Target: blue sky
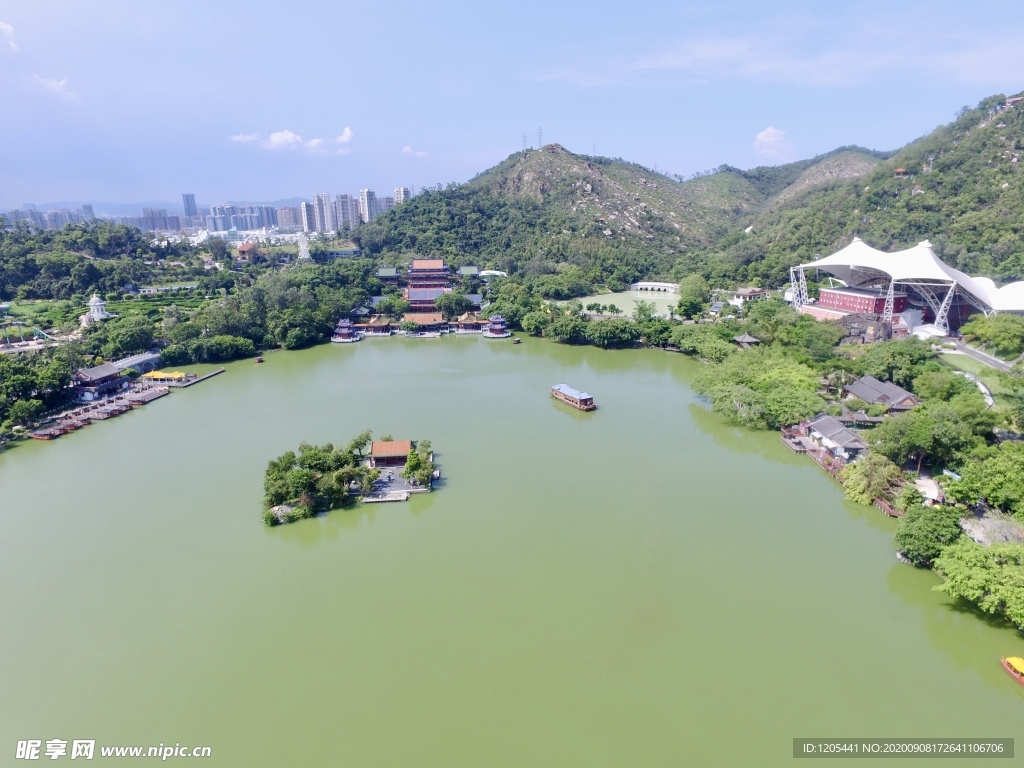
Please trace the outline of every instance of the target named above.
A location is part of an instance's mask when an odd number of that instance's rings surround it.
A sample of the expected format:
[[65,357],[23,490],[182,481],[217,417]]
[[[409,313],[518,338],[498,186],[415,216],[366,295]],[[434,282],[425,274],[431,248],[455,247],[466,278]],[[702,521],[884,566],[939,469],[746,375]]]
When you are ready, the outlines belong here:
[[726,163],[747,167],[809,157],[844,144],[894,149],[950,120],[955,110],[991,94],[1024,90],[1024,49],[1016,32],[1019,4],[999,1],[970,5],[942,1],[868,2],[561,3],[524,0],[515,3],[306,1],[301,4],[221,1],[154,3],[132,1],[0,0],[0,211],[27,202],[180,200],[181,191],[194,191],[201,202],[264,200],[340,192],[464,181],[538,137],[561,143],[572,151],[615,156],[684,175]]

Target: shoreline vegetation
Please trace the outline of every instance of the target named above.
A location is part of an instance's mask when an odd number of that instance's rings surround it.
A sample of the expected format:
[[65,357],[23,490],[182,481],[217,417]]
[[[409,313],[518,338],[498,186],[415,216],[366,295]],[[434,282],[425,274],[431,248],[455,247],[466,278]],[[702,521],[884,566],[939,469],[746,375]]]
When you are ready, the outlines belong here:
[[[480,294],[486,312],[503,315],[512,329],[560,343],[613,348],[649,347],[685,353],[705,363],[692,385],[724,417],[749,428],[778,430],[824,414],[836,417],[853,410],[871,419],[858,433],[869,449],[842,470],[847,496],[863,504],[882,498],[902,512],[895,543],[905,560],[945,575],[941,589],[1024,628],[1024,545],[1000,538],[999,525],[1013,532],[1024,519],[1024,449],[1017,441],[1024,423],[1024,362],[986,377],[1000,386],[994,407],[930,345],[915,339],[844,345],[845,329],[798,313],[776,297],[721,307],[717,292],[743,285],[781,289],[791,268],[858,236],[884,248],[932,239],[936,254],[959,270],[1004,281],[1024,278],[1024,236],[1019,217],[1024,186],[1017,149],[1024,144],[1024,107],[1009,108],[1001,93],[958,111],[955,121],[891,154],[846,147],[813,160],[745,171],[725,166],[689,180],[671,179],[622,160],[574,155],[556,144],[516,154],[465,184],[429,189],[344,237],[358,247],[359,257],[331,258],[330,241],[316,240],[309,249],[311,260],[293,261],[273,246],[258,247],[244,259],[218,236],[196,246],[96,220],[47,232],[0,218],[0,304],[0,320],[52,330],[61,343],[35,351],[0,355],[0,445],[68,401],[70,376],[79,367],[160,347],[164,366],[226,361],[274,348],[290,350],[328,342],[338,321],[369,307],[395,322],[410,308],[396,284],[378,279],[378,267],[397,267],[417,258],[444,259],[452,268],[479,267],[493,277],[469,276],[435,306],[448,320],[469,294]],[[380,478],[365,466],[361,436],[344,448],[305,445],[272,461],[266,483],[268,509],[289,507],[274,524],[350,503]],[[960,331],[1009,362],[1024,353],[1024,317],[1003,314],[969,319]],[[651,303],[641,301],[627,318],[613,305],[578,300],[605,291],[619,292],[638,280],[667,280],[679,285],[678,301],[668,317],[657,316]],[[900,412],[851,398],[844,387],[864,375],[911,391],[920,403]],[[865,162],[863,173],[801,187],[804,174],[826,159],[838,160],[851,152]],[[83,326],[77,321],[92,293],[104,297],[113,318]],[[141,296],[133,288],[146,283],[181,286],[159,297]],[[927,504],[916,486],[931,477],[944,498]]]

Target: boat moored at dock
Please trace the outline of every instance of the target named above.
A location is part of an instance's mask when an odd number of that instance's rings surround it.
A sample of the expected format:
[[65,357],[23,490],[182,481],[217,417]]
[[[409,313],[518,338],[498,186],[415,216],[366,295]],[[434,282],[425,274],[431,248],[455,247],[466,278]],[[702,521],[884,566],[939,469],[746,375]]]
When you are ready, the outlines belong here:
[[596,410],[597,406],[594,402],[593,396],[585,392],[577,390],[565,384],[560,383],[553,386],[550,391],[551,396],[581,411],[591,411]]

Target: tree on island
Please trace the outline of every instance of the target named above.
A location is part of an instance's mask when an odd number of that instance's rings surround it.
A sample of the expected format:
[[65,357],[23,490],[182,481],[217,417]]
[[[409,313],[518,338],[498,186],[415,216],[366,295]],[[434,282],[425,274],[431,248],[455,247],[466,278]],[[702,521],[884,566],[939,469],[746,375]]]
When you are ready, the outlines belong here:
[[431,444],[429,440],[420,440],[414,445],[409,454],[406,465],[401,473],[401,477],[411,480],[417,484],[429,488],[435,468],[432,458]]
[[297,454],[291,450],[269,462],[264,479],[264,522],[271,526],[313,516],[320,510],[329,510],[352,503],[357,493],[368,493],[380,473],[361,462],[362,452],[370,440],[370,432],[365,432],[352,440],[345,450],[336,447],[330,443],[320,446],[302,443]]

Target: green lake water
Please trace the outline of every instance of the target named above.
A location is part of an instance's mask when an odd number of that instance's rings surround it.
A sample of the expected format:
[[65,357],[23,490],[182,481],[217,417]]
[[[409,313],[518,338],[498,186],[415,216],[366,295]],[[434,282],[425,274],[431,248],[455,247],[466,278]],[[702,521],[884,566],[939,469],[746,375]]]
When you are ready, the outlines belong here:
[[[266,364],[235,363],[224,375],[50,443],[24,443],[0,455],[0,766],[11,765],[19,739],[96,739],[98,744],[209,744],[215,766],[790,766],[793,737],[1023,737],[1024,691],[1000,669],[1000,655],[1024,655],[1023,638],[932,591],[938,577],[895,561],[891,522],[877,510],[844,503],[839,487],[808,459],[790,453],[775,435],[736,429],[709,412],[688,386],[697,364],[681,355],[647,350],[609,352],[527,339],[521,344],[459,336],[440,339],[376,339],[267,356]],[[366,505],[271,530],[260,522],[261,477],[268,459],[305,442],[343,442],[367,427],[379,435],[431,439],[445,479],[438,491],[403,504]],[[559,381],[590,391],[601,409],[584,415],[551,400],[547,388]]]

